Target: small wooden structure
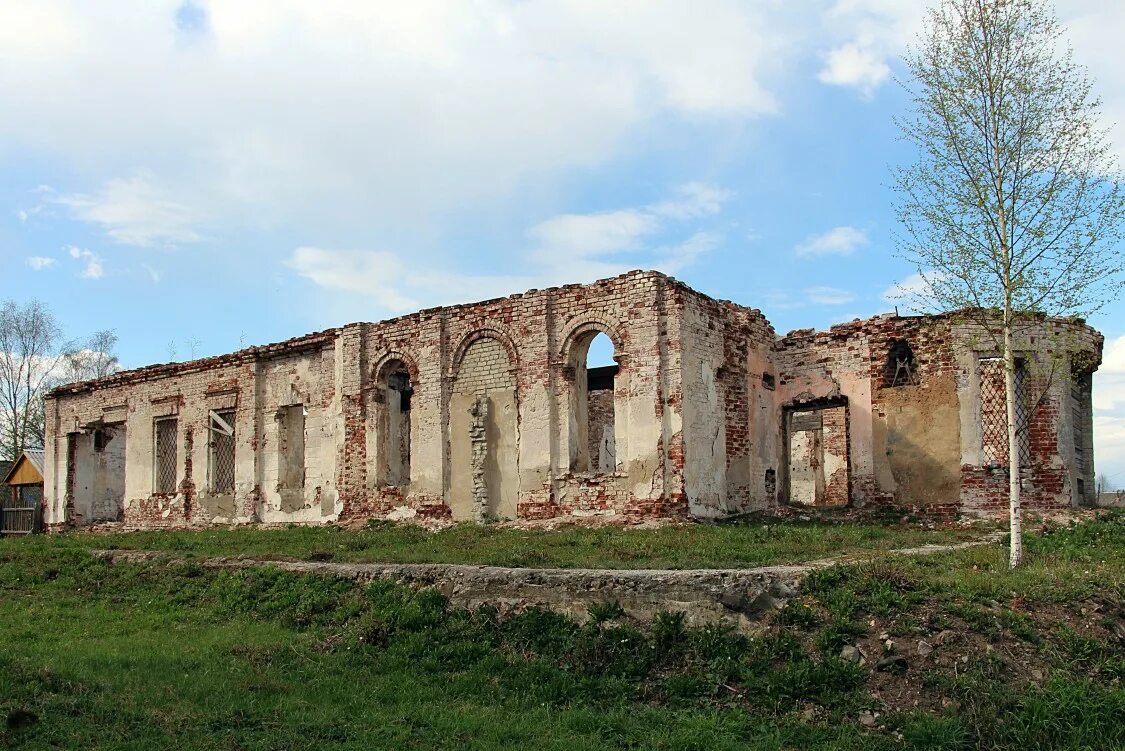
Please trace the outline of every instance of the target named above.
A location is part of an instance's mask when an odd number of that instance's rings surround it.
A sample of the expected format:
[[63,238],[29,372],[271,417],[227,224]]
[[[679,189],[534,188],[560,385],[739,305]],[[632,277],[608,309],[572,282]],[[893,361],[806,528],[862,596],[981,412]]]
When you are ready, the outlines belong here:
[[23,452],[12,465],[4,478],[3,494],[0,498],[0,536],[29,534],[39,531],[44,481],[43,477],[44,453],[42,449],[28,449]]

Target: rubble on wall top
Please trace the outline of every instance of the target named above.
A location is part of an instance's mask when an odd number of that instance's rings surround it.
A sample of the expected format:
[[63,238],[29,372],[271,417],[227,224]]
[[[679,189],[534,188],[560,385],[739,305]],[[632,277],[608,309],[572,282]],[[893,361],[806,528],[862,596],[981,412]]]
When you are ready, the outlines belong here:
[[209,369],[266,360],[321,348],[334,342],[341,329],[333,328],[270,344],[253,346],[230,353],[180,362],[161,363],[118,372],[102,378],[62,385],[49,392],[47,396],[52,398],[62,395],[76,394],[96,388],[112,387],[191,373]]

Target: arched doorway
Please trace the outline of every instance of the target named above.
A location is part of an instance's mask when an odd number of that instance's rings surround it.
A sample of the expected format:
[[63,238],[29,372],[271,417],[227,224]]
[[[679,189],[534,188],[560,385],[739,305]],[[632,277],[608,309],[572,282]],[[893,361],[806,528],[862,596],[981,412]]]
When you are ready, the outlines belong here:
[[617,455],[615,394],[619,369],[614,343],[606,333],[592,329],[576,337],[569,352],[568,371],[572,376],[569,404],[569,466],[572,472],[599,474],[611,474],[616,471]]

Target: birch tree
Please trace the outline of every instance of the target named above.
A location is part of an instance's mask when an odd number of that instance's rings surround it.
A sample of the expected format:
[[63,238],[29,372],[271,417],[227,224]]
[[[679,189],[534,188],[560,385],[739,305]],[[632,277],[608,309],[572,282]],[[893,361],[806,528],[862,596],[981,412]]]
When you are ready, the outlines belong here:
[[34,300],[22,306],[7,300],[0,308],[0,456],[13,460],[26,448],[38,448],[43,446],[43,398],[64,355],[61,328],[51,312],[44,303]]
[[915,265],[922,280],[919,294],[925,310],[966,311],[992,341],[1003,362],[1007,420],[1011,567],[1019,566],[1022,556],[1019,456],[1016,417],[1016,355],[1012,346],[1020,327],[1043,315],[1087,317],[1119,292],[1120,248],[1125,201],[1116,160],[1100,118],[1100,104],[1086,70],[1075,63],[1058,21],[1046,0],[941,0],[929,11],[924,30],[906,56],[913,112],[898,122],[902,135],[917,147],[917,161],[894,171],[898,214],[904,230],[897,239],[899,254]]
[[0,305],[0,458],[15,459],[26,448],[41,448],[44,440],[44,397],[50,389],[62,384],[104,377],[118,371],[120,366],[114,351],[118,338],[113,330],[98,331],[86,340],[64,341],[61,327],[47,305],[36,299],[22,305],[10,300]]

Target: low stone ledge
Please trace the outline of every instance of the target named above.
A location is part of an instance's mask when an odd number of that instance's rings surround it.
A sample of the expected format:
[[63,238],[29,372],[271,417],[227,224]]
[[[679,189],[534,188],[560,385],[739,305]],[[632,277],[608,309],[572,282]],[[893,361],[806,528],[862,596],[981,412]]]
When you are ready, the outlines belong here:
[[[863,557],[827,558],[798,564],[739,569],[635,569],[631,570],[603,569],[518,568],[455,564],[344,563],[224,557],[188,558],[166,551],[97,550],[92,555],[108,562],[191,561],[208,568],[237,569],[270,566],[294,573],[328,575],[356,581],[386,580],[418,588],[431,588],[440,591],[453,606],[474,609],[486,605],[496,607],[503,616],[538,606],[585,620],[591,605],[618,601],[629,617],[648,622],[660,611],[682,612],[691,625],[726,623],[742,630],[754,630],[761,618],[796,595],[803,577],[815,569],[856,562]],[[1003,537],[999,532],[979,540],[945,545],[929,545],[887,552],[883,555],[923,556],[994,544]]]
[[[760,618],[795,595],[802,576],[813,567],[807,564],[746,569],[684,570],[537,569],[449,564],[407,564],[343,563],[253,559],[237,557],[212,557],[191,560],[209,568],[234,569],[271,566],[295,573],[329,575],[361,582],[382,579],[413,587],[438,589],[453,606],[474,609],[483,605],[495,606],[504,615],[538,605],[583,620],[590,605],[617,601],[629,617],[648,622],[660,611],[683,612],[690,624],[729,623],[741,629],[752,629]],[[166,552],[105,550],[93,552],[96,557],[111,562],[170,561],[189,560]]]

